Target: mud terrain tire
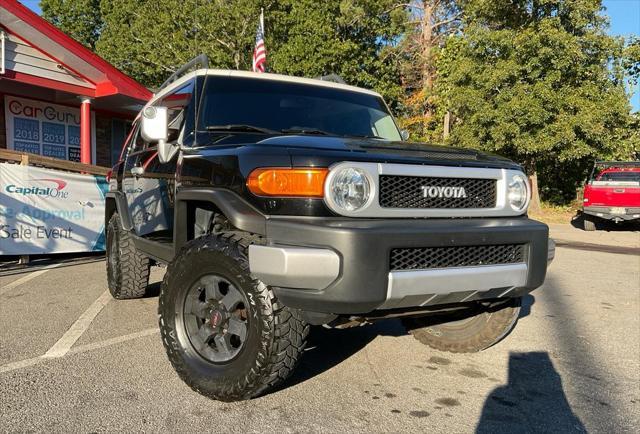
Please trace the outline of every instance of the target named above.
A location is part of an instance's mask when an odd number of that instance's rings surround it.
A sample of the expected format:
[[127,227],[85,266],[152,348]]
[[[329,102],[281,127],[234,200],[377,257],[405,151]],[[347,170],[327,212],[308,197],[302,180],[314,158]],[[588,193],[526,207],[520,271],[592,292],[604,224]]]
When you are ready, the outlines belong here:
[[[161,289],[159,300],[159,324],[162,338],[169,360],[183,381],[197,392],[207,397],[222,401],[235,401],[248,399],[260,395],[282,383],[293,371],[305,347],[309,327],[302,319],[299,311],[290,309],[280,304],[271,289],[261,281],[252,277],[249,271],[248,248],[251,243],[259,242],[260,238],[243,232],[223,232],[202,237],[189,242],[168,267]],[[219,351],[215,339],[207,338],[195,346],[193,335],[189,331],[190,314],[187,310],[188,295],[204,281],[206,286],[211,275],[217,289],[221,278],[240,295],[247,305],[242,304],[243,319],[246,323],[246,331],[240,351],[229,360],[218,362],[204,356],[212,349],[202,348],[212,344],[214,353]],[[217,327],[216,312],[201,324]],[[214,299],[207,301],[208,289],[197,299],[205,303],[215,303]]]
[[137,250],[129,233],[123,228],[118,214],[114,213],[108,222],[106,237],[106,260],[108,283],[108,287],[111,294],[115,299],[131,299],[143,297],[148,287],[150,266],[149,258]]
[[438,319],[430,316],[404,319],[403,323],[407,329],[418,341],[435,349],[455,353],[471,353],[483,350],[497,343],[509,333],[515,325],[519,314],[521,303],[521,298],[513,298],[496,308],[484,309],[476,314],[461,319],[457,318],[448,322],[443,322],[442,318]]

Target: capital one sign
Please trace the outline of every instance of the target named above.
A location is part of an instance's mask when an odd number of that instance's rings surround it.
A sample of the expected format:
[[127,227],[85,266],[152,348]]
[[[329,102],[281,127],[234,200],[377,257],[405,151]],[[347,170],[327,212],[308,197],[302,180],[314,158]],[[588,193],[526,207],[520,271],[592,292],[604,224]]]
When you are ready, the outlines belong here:
[[105,236],[104,220],[105,198],[108,185],[104,177],[100,176],[84,175],[16,164],[0,163],[0,255],[20,255],[100,251],[104,250]]

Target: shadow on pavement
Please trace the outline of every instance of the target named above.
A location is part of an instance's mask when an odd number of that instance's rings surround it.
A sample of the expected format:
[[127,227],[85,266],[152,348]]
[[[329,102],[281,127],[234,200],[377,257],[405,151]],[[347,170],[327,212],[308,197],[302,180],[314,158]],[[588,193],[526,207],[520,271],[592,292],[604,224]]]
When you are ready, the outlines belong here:
[[535,298],[532,294],[528,294],[522,297],[521,308],[519,314],[518,319],[521,319],[531,314],[531,308],[535,303]]
[[[597,230],[611,232],[636,232],[640,231],[640,222],[636,221],[629,221],[617,224],[611,221],[600,219],[596,219],[596,226]],[[572,219],[570,223],[573,227],[584,231],[584,215],[579,211]]]
[[345,329],[328,329],[321,327],[312,327],[310,333],[307,347],[298,367],[294,372],[292,376],[279,390],[294,386],[312,378],[336,366],[361,350],[379,335],[390,336],[401,336],[407,333],[399,320],[382,320],[370,325]]
[[563,389],[561,377],[554,367],[547,352],[529,352],[527,353],[511,353],[509,358],[508,373],[508,384],[499,387],[491,392],[484,404],[480,420],[476,429],[476,433],[493,433],[502,432],[507,433],[530,432],[548,432],[551,426],[553,432],[586,432],[584,425],[571,409]]
[[158,297],[160,293],[160,290],[162,282],[160,281],[158,282],[152,283],[148,285],[145,291],[143,298],[149,298]]
[[6,276],[23,274],[27,274],[38,270],[44,267],[56,264],[61,264],[56,268],[63,268],[95,262],[99,262],[104,260],[104,252],[89,252],[85,253],[56,254],[48,255],[30,255],[30,262],[26,264],[17,264],[18,256],[0,256],[0,276]]
[[[298,368],[294,371],[293,375],[279,390],[296,385],[314,377],[336,366],[361,350],[378,336],[390,336],[395,337],[407,335],[407,331],[399,319],[388,319],[378,321],[366,326],[343,329],[328,329],[318,326],[311,328],[307,348]],[[531,311],[531,306],[535,303],[535,299],[532,295],[528,295],[523,298],[519,319],[529,315]]]

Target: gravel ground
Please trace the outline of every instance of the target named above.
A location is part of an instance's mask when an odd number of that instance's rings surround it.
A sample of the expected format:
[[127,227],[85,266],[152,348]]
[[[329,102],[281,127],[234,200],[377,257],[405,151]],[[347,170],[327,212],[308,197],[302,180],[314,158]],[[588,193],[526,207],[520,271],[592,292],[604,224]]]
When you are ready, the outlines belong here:
[[[42,272],[0,273],[0,431],[96,432],[101,431],[330,432],[581,432],[636,432],[640,422],[640,232],[618,231],[587,233],[566,225],[555,225],[551,231],[559,246],[545,285],[527,297],[517,327],[503,342],[479,354],[457,355],[430,350],[406,334],[398,321],[384,321],[372,326],[343,330],[313,329],[309,347],[295,376],[280,390],[249,402],[223,403],[208,400],[193,392],[177,378],[165,356],[156,327],[157,288],[164,270],[154,268],[150,298],[120,302],[103,297],[106,288],[104,262],[94,260],[77,265],[68,264]],[[77,321],[88,326],[63,357],[43,357],[61,337],[75,334],[68,329]]]

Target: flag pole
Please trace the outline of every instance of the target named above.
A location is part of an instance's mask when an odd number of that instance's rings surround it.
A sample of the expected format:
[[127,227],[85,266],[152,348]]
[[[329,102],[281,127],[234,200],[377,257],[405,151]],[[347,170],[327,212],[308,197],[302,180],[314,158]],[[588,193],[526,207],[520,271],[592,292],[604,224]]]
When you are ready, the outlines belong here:
[[264,36],[265,30],[264,25],[264,21],[263,8],[261,8],[261,10],[260,21],[263,34]]
[[[265,32],[264,21],[264,17],[263,8],[261,8],[260,22],[263,36],[263,41],[264,41],[266,37]],[[266,63],[265,65],[265,72],[266,70]]]

